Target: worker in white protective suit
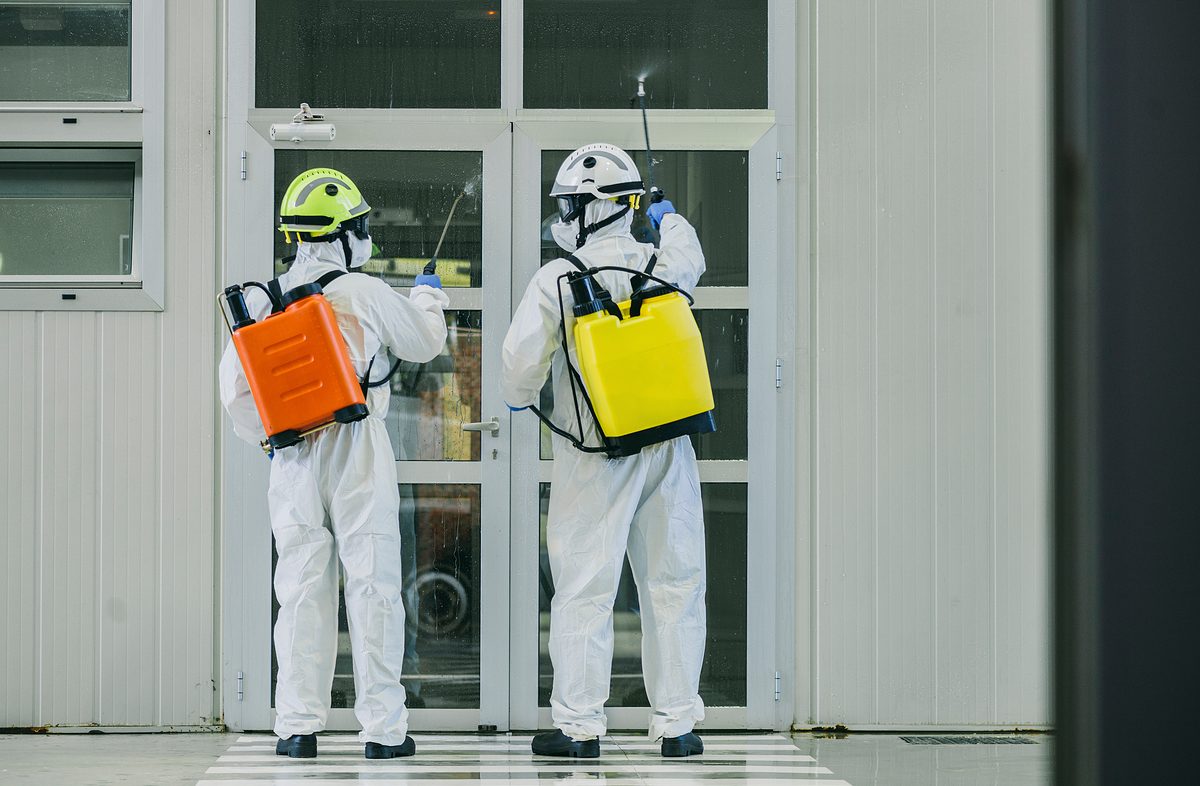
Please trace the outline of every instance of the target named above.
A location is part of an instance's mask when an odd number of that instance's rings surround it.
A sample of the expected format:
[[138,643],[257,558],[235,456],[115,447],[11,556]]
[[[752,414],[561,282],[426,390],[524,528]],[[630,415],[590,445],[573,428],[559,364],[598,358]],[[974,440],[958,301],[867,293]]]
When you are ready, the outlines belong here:
[[[355,708],[367,759],[413,756],[415,744],[409,736],[405,689],[401,683],[405,638],[398,488],[394,454],[384,420],[391,392],[386,384],[367,389],[368,417],[357,422],[333,425],[273,454],[267,497],[278,559],[273,583],[280,608],[274,631],[278,676],[275,696],[277,753],[298,758],[316,757],[316,734],[326,726],[338,641],[338,558],[342,567],[354,672]],[[376,277],[350,272],[324,286],[358,378],[377,382],[388,370],[388,352],[401,359],[427,363],[441,352],[448,332],[442,310],[449,304],[436,275],[421,277],[407,298]],[[371,255],[367,205],[349,178],[336,170],[316,169],[298,176],[283,199],[280,229],[300,241],[295,259],[279,280],[281,291],[362,266]],[[257,446],[266,436],[238,355],[230,343],[220,364],[220,395],[239,436]],[[253,318],[262,319],[271,311],[267,296],[255,288],[246,296]]]
[[[536,735],[532,747],[535,754],[589,758],[599,756],[599,737],[606,733],[604,706],[609,694],[614,641],[613,608],[626,552],[637,584],[642,618],[644,679],[651,706],[649,737],[662,740],[662,756],[686,756],[701,753],[704,747],[692,728],[705,716],[698,688],[706,641],[706,576],[704,528],[697,460],[688,436],[643,448],[637,455],[612,459],[576,450],[570,441],[555,434],[551,495],[546,538],[554,585],[549,646],[554,672],[551,706],[556,731]],[[690,292],[706,268],[695,229],[664,200],[646,210],[661,233],[660,248],[635,241],[630,232],[634,210],[645,189],[634,162],[625,151],[605,143],[576,149],[561,165],[551,195],[559,200],[561,220],[550,228],[557,244],[589,268],[610,265],[644,271],[656,252],[655,275]],[[544,265],[531,281],[515,313],[503,346],[501,391],[512,410],[535,406],[548,375],[552,374],[556,421],[563,429],[575,425],[573,395],[562,345],[559,278],[577,267],[563,257]],[[631,275],[615,271],[598,273],[596,277],[617,303],[632,296]],[[571,292],[561,287],[571,359],[575,362]],[[600,438],[594,424],[585,413],[583,443],[595,446]]]

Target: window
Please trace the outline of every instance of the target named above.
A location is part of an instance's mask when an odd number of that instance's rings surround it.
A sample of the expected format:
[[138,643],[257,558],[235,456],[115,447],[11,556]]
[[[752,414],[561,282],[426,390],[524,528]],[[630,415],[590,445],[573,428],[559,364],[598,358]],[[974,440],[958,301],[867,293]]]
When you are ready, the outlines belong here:
[[129,101],[131,97],[131,0],[109,2],[47,2],[43,0],[23,0],[16,2],[0,1],[0,75],[0,101]]
[[164,4],[147,0],[0,0],[0,181],[0,310],[160,310],[164,301],[164,207],[165,163],[163,130]]
[[260,0],[256,4],[255,105],[259,107],[297,107],[302,101],[321,108],[456,108],[499,107],[500,101],[500,0]]
[[37,150],[0,152],[0,281],[72,278],[127,280],[133,276],[132,240],[134,221],[135,162],[126,152],[115,152],[105,157],[112,160],[81,161],[39,160]]
[[630,0],[567,3],[560,0],[524,0],[524,106],[528,108],[628,108],[640,77],[645,77],[651,109],[751,109],[767,107],[768,0],[660,0],[652,4]]

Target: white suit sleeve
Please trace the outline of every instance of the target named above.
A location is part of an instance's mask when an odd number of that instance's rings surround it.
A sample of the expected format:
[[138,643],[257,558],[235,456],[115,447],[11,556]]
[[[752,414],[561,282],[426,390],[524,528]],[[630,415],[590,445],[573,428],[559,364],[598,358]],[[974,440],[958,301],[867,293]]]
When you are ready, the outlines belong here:
[[678,214],[672,213],[663,216],[660,228],[660,242],[654,275],[665,280],[676,284],[687,292],[693,291],[706,268],[704,256],[695,230],[687,220]]
[[[219,365],[219,392],[222,404],[231,418],[235,432],[240,438],[256,446],[267,437],[236,349],[231,340],[226,347]],[[267,310],[265,297],[257,289],[246,294],[248,310],[255,319],[262,319]]]
[[553,263],[543,268],[534,276],[514,314],[502,347],[501,392],[507,405],[519,409],[537,403],[542,388],[547,380],[555,352],[561,347],[558,295],[553,291],[557,281],[557,264]]
[[371,324],[379,330],[380,338],[393,355],[399,359],[419,363],[429,362],[441,353],[445,345],[447,333],[444,311],[450,300],[443,291],[427,286],[414,287],[409,296],[400,295],[381,282],[380,286],[374,289],[371,304]]

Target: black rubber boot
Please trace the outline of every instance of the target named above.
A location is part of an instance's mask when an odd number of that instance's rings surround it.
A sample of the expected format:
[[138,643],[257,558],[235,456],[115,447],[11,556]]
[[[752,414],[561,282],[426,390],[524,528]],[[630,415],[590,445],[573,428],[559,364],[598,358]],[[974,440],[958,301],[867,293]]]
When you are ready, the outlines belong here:
[[294,735],[277,741],[276,751],[277,755],[286,755],[292,758],[315,758],[317,754],[317,735],[315,733],[304,735]]
[[374,742],[366,742],[365,747],[365,758],[370,759],[388,759],[415,756],[416,749],[414,740],[407,736],[401,745],[386,745]]
[[566,735],[560,729],[536,735],[532,740],[532,750],[535,755],[577,758],[598,758],[600,754],[599,739],[594,739],[582,741],[577,741]]
[[663,738],[661,745],[661,756],[666,757],[687,757],[702,754],[704,749],[701,738],[694,733],[690,732],[677,737]]

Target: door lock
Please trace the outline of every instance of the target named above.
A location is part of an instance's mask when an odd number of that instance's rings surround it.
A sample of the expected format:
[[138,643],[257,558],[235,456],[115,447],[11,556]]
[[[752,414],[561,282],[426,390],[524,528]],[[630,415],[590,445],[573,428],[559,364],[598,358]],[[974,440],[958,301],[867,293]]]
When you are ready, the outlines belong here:
[[482,432],[486,431],[490,432],[493,437],[499,437],[500,431],[500,422],[497,417],[493,417],[489,421],[470,423],[464,423],[461,428],[465,432]]

